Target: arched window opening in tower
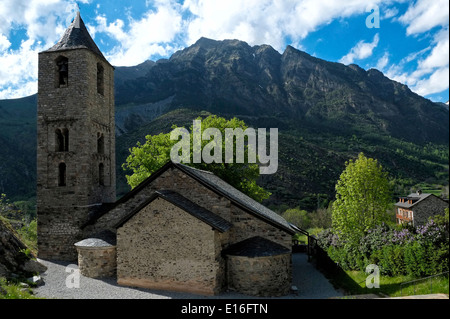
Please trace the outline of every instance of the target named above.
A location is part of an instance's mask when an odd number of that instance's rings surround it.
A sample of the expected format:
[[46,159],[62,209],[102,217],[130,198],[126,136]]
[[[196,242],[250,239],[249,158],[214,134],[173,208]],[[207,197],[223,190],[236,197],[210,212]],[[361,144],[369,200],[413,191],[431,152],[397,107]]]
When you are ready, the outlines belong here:
[[104,165],[105,164],[101,163],[99,165],[99,184],[100,186],[104,186]]
[[59,169],[58,182],[58,186],[66,186],[66,164],[64,163],[60,163],[59,166],[58,171]]
[[55,151],[58,152],[68,152],[69,150],[69,133],[68,129],[65,128],[61,130],[59,128],[55,130]]
[[101,133],[97,133],[97,153],[100,154],[104,154],[104,135]]
[[55,83],[57,88],[67,87],[68,85],[68,71],[69,66],[68,62],[68,58],[61,56],[57,58],[56,63],[56,79]]
[[68,152],[69,150],[69,132],[67,128],[64,128],[62,131],[64,145],[63,146],[63,150],[64,152]]
[[104,70],[103,66],[99,63],[97,63],[97,92],[102,95],[104,95]]
[[60,129],[56,129],[55,132],[55,150],[56,152],[60,152],[64,150],[64,138],[62,133]]

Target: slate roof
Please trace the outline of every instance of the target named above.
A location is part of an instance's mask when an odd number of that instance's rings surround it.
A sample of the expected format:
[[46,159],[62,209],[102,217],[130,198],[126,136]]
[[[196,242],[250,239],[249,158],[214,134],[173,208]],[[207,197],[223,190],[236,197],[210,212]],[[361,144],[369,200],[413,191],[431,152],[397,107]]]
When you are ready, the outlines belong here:
[[95,223],[97,219],[106,214],[115,207],[127,201],[138,193],[167,170],[171,168],[176,168],[190,176],[212,191],[228,199],[234,204],[249,213],[280,229],[281,229],[292,235],[297,232],[284,218],[238,190],[210,172],[197,169],[181,164],[170,161],[141,183],[113,204],[105,204],[99,207],[97,211],[92,213],[82,228]]
[[411,208],[420,202],[432,195],[434,194],[426,193],[419,193],[421,194],[415,193],[411,193],[405,198],[406,197],[402,197],[406,199],[407,200],[412,200],[413,202],[414,203],[410,204],[407,202],[403,202],[398,201],[395,205],[402,208]]
[[289,249],[279,244],[267,239],[263,238],[259,236],[256,236],[242,241],[232,245],[223,250],[222,255],[241,256],[250,257],[252,258],[257,257],[274,256],[278,255],[292,253]]
[[176,192],[169,190],[159,190],[152,196],[129,214],[127,215],[115,225],[116,229],[122,226],[131,218],[146,206],[158,197],[162,198],[185,211],[195,217],[221,232],[226,231],[233,225],[227,221],[219,216],[204,208],[194,203],[188,199]]
[[74,244],[75,246],[79,247],[90,248],[94,248],[109,247],[116,246],[116,238],[115,234],[109,231],[103,231],[89,238],[80,241]]
[[91,37],[78,11],[77,15],[65,32],[61,39],[53,47],[43,52],[50,52],[66,50],[83,48],[88,49],[93,52],[106,61],[105,57],[103,55]]
[[296,232],[285,219],[279,215],[245,194],[235,188],[217,176],[210,172],[197,169],[181,164],[174,163],[175,166],[202,183],[202,184],[232,201],[236,205],[248,212],[266,221],[279,227],[292,234]]

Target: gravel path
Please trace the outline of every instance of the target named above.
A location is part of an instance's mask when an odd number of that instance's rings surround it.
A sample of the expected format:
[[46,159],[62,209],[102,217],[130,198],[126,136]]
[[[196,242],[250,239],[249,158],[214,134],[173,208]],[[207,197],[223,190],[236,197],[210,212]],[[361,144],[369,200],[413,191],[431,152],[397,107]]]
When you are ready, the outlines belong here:
[[[47,271],[41,275],[44,281],[44,285],[34,289],[35,295],[39,297],[62,299],[220,299],[224,298],[229,299],[259,299],[250,296],[233,292],[225,292],[217,296],[204,296],[186,293],[160,291],[119,286],[114,278],[93,279],[80,275],[79,283],[79,287],[68,288],[74,285],[75,281],[73,279],[75,273],[73,269],[77,269],[76,265],[68,263],[39,260],[42,264],[48,267]],[[291,294],[280,298],[273,299],[324,299],[343,295],[340,292],[336,291],[326,278],[312,264],[307,261],[307,255],[303,253],[297,253],[292,255],[293,269],[293,285],[297,286],[298,290],[298,295]]]

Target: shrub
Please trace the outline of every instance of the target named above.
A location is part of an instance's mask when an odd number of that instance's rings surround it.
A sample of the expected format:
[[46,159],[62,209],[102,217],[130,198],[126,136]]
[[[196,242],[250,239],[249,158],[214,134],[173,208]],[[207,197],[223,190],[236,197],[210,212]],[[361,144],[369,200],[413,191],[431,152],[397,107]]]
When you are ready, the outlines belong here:
[[404,245],[411,242],[415,240],[415,234],[408,228],[404,228],[400,230],[393,230],[390,239],[391,243],[397,245]]
[[332,230],[330,229],[326,229],[316,235],[317,243],[321,249],[322,248],[326,252],[329,248],[331,246],[337,247],[342,245],[341,244],[338,235],[334,234]]
[[336,263],[344,270],[349,270],[347,266],[347,264],[345,260],[345,256],[343,254],[343,249],[335,246],[330,246],[327,251],[328,255],[332,261]]
[[340,247],[336,246],[330,246],[328,249],[328,254],[331,259],[336,263],[344,270],[364,270],[366,265],[362,262],[364,259],[362,255],[356,247],[348,243]]
[[405,263],[405,267],[407,274],[417,277],[421,277],[427,273],[426,249],[426,247],[419,242],[415,241],[407,244],[404,248]]
[[368,230],[358,243],[344,242],[330,229],[321,232],[317,237],[319,246],[328,252],[330,258],[345,270],[360,270],[364,271],[366,266],[373,263],[380,267],[381,274],[390,276],[409,275],[416,277],[426,276],[448,271],[449,267],[449,239],[445,232],[445,225],[431,220],[426,224],[418,227],[404,226],[390,226],[383,224]]
[[443,242],[438,245],[428,245],[427,250],[427,275],[431,275],[449,271],[449,244],[448,240],[445,242]]
[[418,226],[416,229],[416,239],[425,243],[435,244],[439,245],[441,243],[445,241],[445,230],[443,225],[439,225],[435,222],[433,220],[429,220],[426,224],[422,226]]
[[403,247],[398,245],[394,245],[390,244],[383,247],[382,249],[375,252],[376,257],[378,260],[378,264],[380,268],[380,272],[385,275],[394,276],[401,275],[405,273],[405,265]]
[[389,242],[392,236],[390,228],[384,223],[378,226],[373,229],[368,230],[367,234],[361,239],[359,248],[362,254],[369,259],[373,252],[379,250]]

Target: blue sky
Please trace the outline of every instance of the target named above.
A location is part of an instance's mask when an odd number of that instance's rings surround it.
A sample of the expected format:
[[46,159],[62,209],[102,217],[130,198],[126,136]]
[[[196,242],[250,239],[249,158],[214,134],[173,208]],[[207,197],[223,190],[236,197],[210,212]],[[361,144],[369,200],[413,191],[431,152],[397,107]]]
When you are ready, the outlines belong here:
[[447,102],[449,97],[449,0],[246,0],[130,0],[0,0],[0,99],[28,96],[37,92],[37,54],[57,42],[76,14],[77,6],[92,36],[109,61],[115,66],[133,66],[150,59],[169,58],[173,53],[194,43],[202,36],[217,40],[228,39],[240,39],[252,45],[269,44],[282,53],[288,44],[321,59],[347,64],[354,63],[365,69],[377,68],[390,78],[409,86],[411,90],[434,101]]

